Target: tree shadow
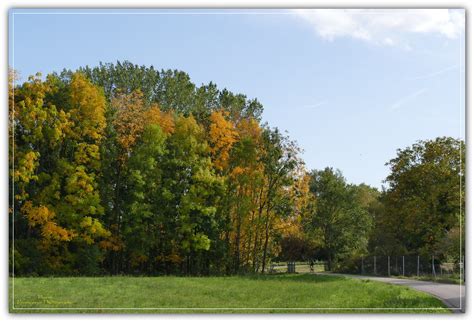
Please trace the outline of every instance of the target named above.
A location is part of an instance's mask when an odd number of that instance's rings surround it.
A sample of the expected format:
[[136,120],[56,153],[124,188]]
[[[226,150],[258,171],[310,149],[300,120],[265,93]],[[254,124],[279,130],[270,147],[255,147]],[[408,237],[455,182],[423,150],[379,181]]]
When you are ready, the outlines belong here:
[[305,273],[301,274],[295,273],[296,274],[279,273],[274,274],[256,274],[244,275],[241,277],[249,280],[270,281],[293,282],[319,283],[339,281],[344,280],[344,277],[337,276],[321,275]]

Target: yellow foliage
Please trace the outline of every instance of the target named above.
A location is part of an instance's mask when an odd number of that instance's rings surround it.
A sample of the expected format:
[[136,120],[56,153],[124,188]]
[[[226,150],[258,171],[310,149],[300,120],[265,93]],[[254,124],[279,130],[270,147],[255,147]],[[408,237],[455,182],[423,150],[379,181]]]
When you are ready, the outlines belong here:
[[210,116],[210,121],[209,138],[211,145],[211,153],[213,157],[215,169],[222,170],[227,167],[229,157],[229,153],[233,145],[238,139],[238,133],[232,123],[226,119],[229,113],[221,111],[213,111]]
[[157,105],[153,105],[151,108],[146,111],[145,115],[145,119],[148,124],[155,125],[155,124],[160,126],[164,133],[168,134],[172,134],[174,131],[174,126],[175,126],[173,113],[169,111],[167,112],[162,112]]
[[74,155],[76,163],[80,165],[88,165],[94,169],[98,169],[100,165],[99,160],[100,162],[100,157],[99,146],[94,144],[80,143],[77,148]]
[[34,175],[35,170],[38,165],[39,152],[30,151],[26,153],[17,152],[17,162],[15,165],[14,178],[15,182],[21,181],[25,183],[29,183],[31,179],[32,180],[37,180],[38,176]]
[[31,201],[28,201],[23,205],[22,210],[26,215],[30,227],[34,227],[38,225],[43,225],[45,224],[53,218],[54,218],[54,212],[50,211],[47,207],[44,206],[34,207]]
[[79,73],[75,73],[72,77],[70,85],[70,100],[72,108],[70,112],[72,120],[75,122],[75,127],[70,134],[74,137],[88,137],[94,140],[100,140],[106,124],[105,113],[106,100],[104,94],[100,89],[89,82],[85,76]]
[[93,243],[94,238],[102,237],[107,238],[105,237],[110,237],[111,235],[110,231],[109,231],[103,227],[100,221],[94,218],[87,216],[82,219],[80,226],[84,231],[84,232],[81,236],[85,239],[90,241],[90,243]]
[[32,201],[26,201],[22,208],[22,212],[25,213],[30,227],[34,227],[39,226],[41,230],[41,234],[45,239],[50,240],[65,241],[69,241],[77,235],[73,231],[69,231],[66,229],[57,225],[53,220],[55,216],[55,213],[47,207],[42,205],[37,207],[33,206]]
[[80,203],[84,195],[94,193],[94,179],[92,175],[87,173],[85,166],[77,166],[75,170],[66,181],[65,191],[69,194],[64,198],[73,205]]

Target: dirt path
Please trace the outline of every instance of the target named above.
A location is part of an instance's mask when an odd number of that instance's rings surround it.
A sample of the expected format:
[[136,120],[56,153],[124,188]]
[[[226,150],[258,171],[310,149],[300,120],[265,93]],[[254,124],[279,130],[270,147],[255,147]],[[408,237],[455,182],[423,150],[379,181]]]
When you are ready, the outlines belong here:
[[437,283],[433,282],[416,280],[405,279],[386,277],[380,277],[356,275],[329,273],[318,273],[320,274],[335,275],[358,279],[371,280],[393,284],[407,286],[420,291],[428,293],[440,299],[451,309],[455,312],[465,312],[465,285]]

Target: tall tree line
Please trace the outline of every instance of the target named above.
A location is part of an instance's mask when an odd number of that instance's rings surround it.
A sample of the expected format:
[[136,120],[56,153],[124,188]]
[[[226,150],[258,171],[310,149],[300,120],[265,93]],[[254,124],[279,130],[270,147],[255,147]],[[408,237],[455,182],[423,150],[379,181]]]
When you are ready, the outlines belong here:
[[184,72],[159,70],[120,62],[96,67],[50,74],[44,79],[38,74],[22,84],[11,83],[10,112],[13,124],[11,142],[11,174],[13,193],[10,218],[14,227],[14,266],[17,274],[217,274],[264,271],[267,264],[278,249],[277,238],[284,232],[296,202],[294,192],[301,175],[301,162],[297,145],[277,129],[261,123],[262,104],[226,90],[220,90],[213,84],[196,87]]
[[398,151],[396,157],[387,163],[390,169],[385,188],[380,191],[364,184],[349,184],[339,170],[331,168],[308,171],[301,159],[301,149],[286,134],[261,121],[263,107],[257,100],[219,88],[213,83],[197,87],[184,72],[173,70],[158,70],[124,61],[42,76],[36,75],[17,85],[14,71],[10,72],[9,100],[10,132],[10,182],[12,191],[10,210],[12,265],[18,275],[171,274],[208,275],[266,271],[271,260],[307,260],[316,258],[326,260],[331,270],[343,269],[353,260],[365,255],[434,254],[446,259],[459,258],[464,217],[464,142],[445,137],[419,142]]

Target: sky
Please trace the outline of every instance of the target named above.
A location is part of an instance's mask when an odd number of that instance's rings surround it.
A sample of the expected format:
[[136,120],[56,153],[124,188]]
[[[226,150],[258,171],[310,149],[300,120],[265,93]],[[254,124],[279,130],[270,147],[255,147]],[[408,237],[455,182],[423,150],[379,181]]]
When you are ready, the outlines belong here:
[[450,136],[464,139],[465,127],[464,10],[432,9],[389,9],[242,10],[52,10],[12,9],[9,13],[9,64],[19,72],[23,80],[39,71],[43,74],[88,65],[126,60],[139,65],[151,65],[159,69],[178,69],[187,72],[196,86],[213,82],[223,88],[258,99],[264,106],[263,121],[288,132],[304,151],[302,156],[308,169],[322,169],[329,166],[341,170],[349,183],[365,183],[380,188],[389,171],[385,163],[396,156],[397,149],[407,147],[419,140],[433,139],[439,136]]

